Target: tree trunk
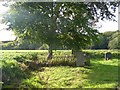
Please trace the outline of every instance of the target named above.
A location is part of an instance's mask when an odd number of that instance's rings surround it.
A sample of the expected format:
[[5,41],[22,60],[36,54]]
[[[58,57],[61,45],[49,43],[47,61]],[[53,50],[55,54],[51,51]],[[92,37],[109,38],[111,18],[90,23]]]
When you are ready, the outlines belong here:
[[81,51],[75,51],[74,53],[76,57],[77,61],[76,59],[76,66],[80,66],[81,67],[85,66],[85,62],[84,64],[85,60],[85,58],[83,52]]
[[72,49],[72,54],[75,55],[75,50]]
[[49,48],[48,53],[47,60],[51,60],[53,55],[52,48],[50,45]]

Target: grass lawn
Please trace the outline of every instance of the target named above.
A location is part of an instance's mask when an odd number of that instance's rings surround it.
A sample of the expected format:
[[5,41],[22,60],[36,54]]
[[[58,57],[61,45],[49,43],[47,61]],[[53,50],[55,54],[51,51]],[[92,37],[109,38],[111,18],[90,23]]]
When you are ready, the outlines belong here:
[[12,52],[10,53],[4,52],[3,55],[2,61],[6,61],[2,64],[3,66],[3,72],[5,69],[6,75],[6,76],[10,78],[6,79],[5,75],[3,79],[8,80],[8,81],[3,82],[3,87],[6,88],[14,87],[25,88],[25,87],[30,88],[116,88],[118,84],[118,59],[113,58],[115,59],[109,60],[107,61],[101,58],[92,58],[91,61],[91,66],[80,67],[64,66],[57,66],[43,67],[39,67],[35,70],[32,70],[28,69],[24,70],[25,66],[25,64],[23,63],[19,63],[14,59],[19,53],[16,54]]

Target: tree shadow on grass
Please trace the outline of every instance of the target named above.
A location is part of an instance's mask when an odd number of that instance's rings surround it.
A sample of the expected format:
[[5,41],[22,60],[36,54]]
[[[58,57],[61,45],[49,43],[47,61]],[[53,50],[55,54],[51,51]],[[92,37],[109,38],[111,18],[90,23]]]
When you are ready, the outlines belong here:
[[119,77],[118,72],[118,68],[120,68],[120,66],[114,65],[110,65],[98,63],[96,65],[95,63],[91,70],[93,71],[89,74],[88,73],[88,78],[89,82],[93,88],[94,87],[97,88],[97,87],[100,88],[98,87],[107,88],[116,88],[118,84],[118,78],[119,80],[118,75]]

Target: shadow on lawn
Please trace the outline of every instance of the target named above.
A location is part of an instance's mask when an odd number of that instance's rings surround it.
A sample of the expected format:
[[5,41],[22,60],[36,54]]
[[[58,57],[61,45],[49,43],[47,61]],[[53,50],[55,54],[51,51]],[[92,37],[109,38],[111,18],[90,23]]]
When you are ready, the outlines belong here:
[[[107,84],[111,84],[115,83],[117,84],[115,84],[111,87],[108,88],[116,88],[118,84],[118,78],[119,80],[118,75],[119,77],[118,72],[118,68],[120,68],[120,66],[110,65],[98,63],[96,65],[95,63],[93,67],[92,65],[92,72],[88,75],[88,79],[92,86],[96,86],[95,87],[99,86],[103,87],[102,86],[104,87],[105,85],[105,88]],[[108,87],[110,85],[107,86]]]

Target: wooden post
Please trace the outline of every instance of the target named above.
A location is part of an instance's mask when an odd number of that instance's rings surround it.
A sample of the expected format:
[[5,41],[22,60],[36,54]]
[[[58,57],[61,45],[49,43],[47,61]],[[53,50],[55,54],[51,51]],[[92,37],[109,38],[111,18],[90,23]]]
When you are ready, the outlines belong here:
[[51,60],[52,58],[52,56],[53,54],[51,45],[49,45],[48,55],[47,60]]

